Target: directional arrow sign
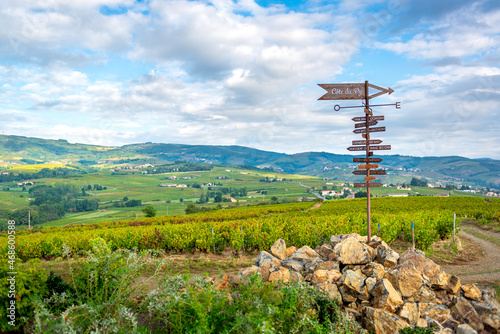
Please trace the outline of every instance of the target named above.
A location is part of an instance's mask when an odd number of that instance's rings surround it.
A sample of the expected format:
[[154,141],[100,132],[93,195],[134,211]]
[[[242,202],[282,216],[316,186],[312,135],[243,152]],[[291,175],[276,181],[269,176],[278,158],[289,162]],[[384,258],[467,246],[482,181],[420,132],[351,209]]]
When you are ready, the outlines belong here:
[[370,146],[370,150],[391,150],[391,145],[372,145],[374,146]]
[[[366,127],[366,122],[362,123],[357,123],[355,124],[355,128],[361,128]],[[368,124],[368,126],[372,126],[378,124],[378,122],[376,121],[369,121]]]
[[[370,146],[370,150],[391,150],[391,145],[372,145],[374,146]],[[352,147],[348,147],[347,150],[352,151],[366,151],[366,146],[350,146]]]
[[[370,174],[373,175],[386,175],[386,171],[384,170],[370,170]],[[355,175],[367,175],[367,170],[356,170],[352,172]]]
[[[352,140],[352,145],[366,145],[367,140],[354,140],[353,142]],[[378,144],[382,143],[382,140],[376,139],[374,140],[370,140],[368,141],[370,145],[374,144]]]
[[375,182],[373,183],[354,183],[354,187],[381,187],[382,185],[381,183]]
[[353,162],[374,162],[376,163],[384,161],[380,158],[353,158]]
[[[383,132],[385,131],[385,127],[376,127],[372,128],[369,128],[369,132]],[[363,129],[357,129],[352,132],[356,133],[366,133],[366,128],[361,128]]]
[[369,83],[368,86],[378,90],[380,90],[381,91],[377,93],[369,96],[368,98],[371,99],[378,96],[388,93],[389,95],[395,91],[390,88],[387,89],[379,86],[374,85]]
[[368,176],[363,179],[367,182],[372,181],[373,181],[377,178],[374,176]]
[[[378,121],[382,121],[384,120],[384,116],[372,116],[367,119],[370,121],[374,121],[374,120]],[[361,116],[363,117],[355,117],[351,119],[355,122],[359,122],[366,121],[366,116]]]
[[357,165],[358,169],[374,169],[379,167],[379,165],[377,164],[364,164],[362,165]]
[[356,100],[365,98],[365,83],[347,83],[345,84],[317,84],[328,92],[317,100]]

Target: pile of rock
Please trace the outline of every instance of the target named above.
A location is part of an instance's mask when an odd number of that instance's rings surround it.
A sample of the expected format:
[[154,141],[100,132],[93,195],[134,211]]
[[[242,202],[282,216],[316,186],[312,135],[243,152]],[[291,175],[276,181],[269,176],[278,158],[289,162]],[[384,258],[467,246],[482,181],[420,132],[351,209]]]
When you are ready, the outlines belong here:
[[349,313],[369,331],[376,333],[397,333],[399,329],[407,327],[421,327],[436,326],[436,332],[447,333],[500,333],[500,307],[494,289],[480,288],[473,284],[461,285],[459,277],[446,274],[436,263],[425,257],[423,252],[409,250],[400,255],[389,247],[386,243],[376,236],[367,244],[367,238],[357,234],[332,236],[330,242],[313,249],[307,246],[297,249],[293,246],[287,248],[284,240],[278,239],[269,252],[263,251],[256,257],[255,265],[243,270],[234,278],[225,277],[225,285],[232,283],[239,283],[247,276],[253,273],[259,273],[267,281],[306,281],[340,301],[345,311]]

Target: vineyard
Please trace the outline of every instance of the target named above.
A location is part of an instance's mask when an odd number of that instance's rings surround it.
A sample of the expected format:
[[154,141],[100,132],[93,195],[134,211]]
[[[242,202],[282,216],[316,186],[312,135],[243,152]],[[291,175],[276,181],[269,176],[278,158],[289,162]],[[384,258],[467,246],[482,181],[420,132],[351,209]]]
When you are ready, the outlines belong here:
[[[35,230],[32,232],[19,230],[16,234],[16,253],[23,262],[33,258],[49,259],[63,255],[63,245],[67,245],[74,254],[81,254],[90,249],[89,240],[100,236],[114,249],[154,249],[172,251],[222,251],[227,247],[237,250],[256,250],[269,249],[276,239],[281,238],[288,244],[300,247],[304,245],[317,246],[334,234],[358,233],[366,236],[366,201],[362,199],[326,202],[319,209],[309,210],[311,203],[301,203],[250,207],[187,215],[168,216],[126,221],[122,221]],[[500,221],[500,200],[494,199],[455,197],[444,198],[430,197],[410,197],[406,198],[372,198],[372,234],[379,234],[386,242],[391,242],[399,235],[403,235],[407,240],[411,240],[411,221],[415,223],[415,237],[417,248],[426,249],[434,242],[451,234],[453,226],[453,212],[460,219],[465,217],[490,221]],[[7,234],[3,232],[0,236],[0,256],[6,256]]]

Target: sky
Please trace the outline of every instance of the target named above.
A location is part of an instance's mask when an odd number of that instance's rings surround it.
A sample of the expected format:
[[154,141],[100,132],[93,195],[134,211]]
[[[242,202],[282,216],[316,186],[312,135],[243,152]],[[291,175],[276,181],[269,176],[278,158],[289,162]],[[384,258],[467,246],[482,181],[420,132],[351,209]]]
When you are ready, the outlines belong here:
[[360,106],[361,100],[317,101],[326,91],[316,84],[368,82],[395,91],[370,100],[371,105],[401,103],[401,110],[391,106],[372,107],[373,114],[386,116],[377,126],[386,126],[386,131],[371,135],[393,149],[378,153],[420,156],[457,156],[500,159],[500,2],[496,0],[469,1],[459,0],[353,0],[335,1],[211,0],[18,0],[3,2],[0,8],[0,126],[2,134],[66,140],[70,142],[98,145],[120,145],[145,142],[212,145],[238,145],[285,153],[316,151],[346,154],[352,140],[363,139],[354,131],[353,117],[364,115],[362,107],[335,110],[335,106]]

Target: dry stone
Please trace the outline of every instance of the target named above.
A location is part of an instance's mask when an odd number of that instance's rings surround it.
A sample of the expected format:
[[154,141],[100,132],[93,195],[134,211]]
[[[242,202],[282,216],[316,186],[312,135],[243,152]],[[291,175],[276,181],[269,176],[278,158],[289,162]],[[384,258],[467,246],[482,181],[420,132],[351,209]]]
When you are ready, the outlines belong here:
[[419,292],[421,288],[424,283],[422,272],[414,268],[410,268],[406,266],[401,265],[396,267],[393,271],[389,273],[388,277],[391,282],[396,289],[400,292],[403,297],[410,297]]
[[333,254],[333,247],[330,245],[332,244],[323,244],[319,249],[318,253],[324,258],[328,258],[328,257],[332,252]]
[[460,282],[460,278],[454,275],[452,276],[451,276],[446,287],[446,291],[451,294],[455,295],[459,295],[461,286]]
[[496,291],[493,286],[477,286],[478,288],[482,293],[482,300],[498,310],[500,310],[500,305]]
[[383,310],[377,309],[370,307],[363,307],[364,321],[365,328],[372,333],[379,334],[398,333],[399,330],[408,327],[409,325],[408,323],[394,314],[388,312]]
[[402,254],[399,261],[399,266],[407,268],[416,270],[427,276],[431,284],[435,283],[439,275],[442,271],[441,267],[435,263],[431,260],[426,258],[424,253],[420,251],[416,250],[408,250]]
[[465,297],[459,297],[454,300],[450,306],[451,313],[454,318],[455,319],[462,323],[465,323],[471,326],[476,331],[480,332],[485,328],[479,316],[471,304]]
[[277,281],[281,281],[284,283],[286,283],[290,281],[290,272],[287,268],[281,267],[277,267],[270,271],[268,278],[268,281],[272,282]]
[[328,293],[329,297],[333,299],[337,299],[340,303],[342,306],[342,296],[336,284],[326,281],[322,283],[315,286],[318,291],[324,291]]
[[304,277],[298,272],[292,272],[290,275],[290,281],[293,282],[302,282],[304,281]]
[[357,293],[346,286],[344,285],[340,285],[339,288],[340,294],[341,292],[343,302],[346,303],[351,303],[356,301],[357,299]]
[[482,302],[472,301],[471,303],[483,323],[485,330],[490,333],[500,333],[500,314],[498,310],[492,305],[486,302]]
[[302,262],[295,260],[291,259],[287,259],[281,262],[281,264],[282,266],[291,270],[298,273],[301,273],[304,268],[304,264]]
[[277,266],[281,264],[280,260],[275,257],[269,253],[265,251],[261,251],[257,257],[255,261],[255,265],[259,267],[262,267],[266,265],[273,265]]
[[465,285],[462,285],[461,288],[466,298],[471,299],[477,301],[481,301],[482,297],[482,294],[475,284],[469,284]]
[[426,317],[426,316],[437,321],[441,323],[445,321],[450,318],[450,311],[446,306],[438,304],[430,303],[418,303],[420,315],[422,317]]
[[297,251],[297,248],[295,246],[291,246],[287,248],[286,251],[287,257],[290,257],[293,253]]
[[383,243],[379,244],[376,250],[377,257],[377,261],[385,267],[388,268],[393,268],[398,264],[399,254],[391,249],[385,242],[381,242]]
[[373,289],[375,286],[377,282],[377,279],[373,277],[368,277],[365,281],[365,285],[367,289],[367,292],[371,295],[372,295]]
[[373,260],[372,256],[374,252],[369,246],[361,242],[355,237],[351,236],[341,242],[335,246],[334,251],[337,257],[338,261],[344,264],[365,264],[370,262]]
[[367,264],[361,269],[361,270],[364,275],[368,277],[373,277],[377,279],[377,280],[381,279],[384,275],[385,274],[385,270],[383,265],[376,262],[371,262]]
[[287,259],[286,246],[285,240],[281,239],[278,239],[273,245],[270,250],[272,255],[281,260]]
[[406,302],[401,308],[398,313],[399,317],[407,322],[412,326],[415,326],[420,316],[419,310],[417,304],[413,302]]
[[422,286],[418,292],[413,296],[413,300],[420,303],[426,303],[439,304],[440,302],[435,293],[435,292],[426,286]]
[[292,246],[287,248],[284,240],[278,239],[271,248],[271,253],[263,251],[256,258],[255,265],[243,270],[234,278],[226,275],[221,280],[212,280],[218,290],[230,288],[231,284],[244,284],[248,276],[255,272],[267,281],[305,281],[315,285],[316,289],[327,292],[330,297],[340,300],[344,310],[354,315],[359,321],[363,321],[366,329],[375,333],[397,333],[398,329],[410,326],[425,327],[434,325],[436,334],[468,333],[500,333],[500,305],[494,289],[473,284],[461,285],[459,277],[448,275],[435,263],[418,250],[408,250],[400,255],[392,250],[381,238],[373,238],[368,246],[366,242],[367,238],[356,234],[331,236],[330,244],[323,244],[314,250],[307,246],[298,249]]
[[318,253],[308,246],[303,246],[292,254],[290,257],[291,258],[298,261],[305,263],[306,263],[310,262],[319,257]]
[[374,297],[372,304],[374,307],[378,308],[394,313],[403,305],[403,301],[400,294],[396,291],[392,285],[389,280],[385,278],[377,282],[377,283],[373,289],[372,294]]
[[456,330],[456,334],[477,334],[477,331],[475,330],[470,326],[466,324],[460,324],[462,325],[457,326]]
[[346,270],[342,275],[340,279],[340,283],[344,285],[350,289],[358,294],[362,293],[363,291],[362,290],[366,276],[364,276],[360,270],[352,271],[354,270]]

